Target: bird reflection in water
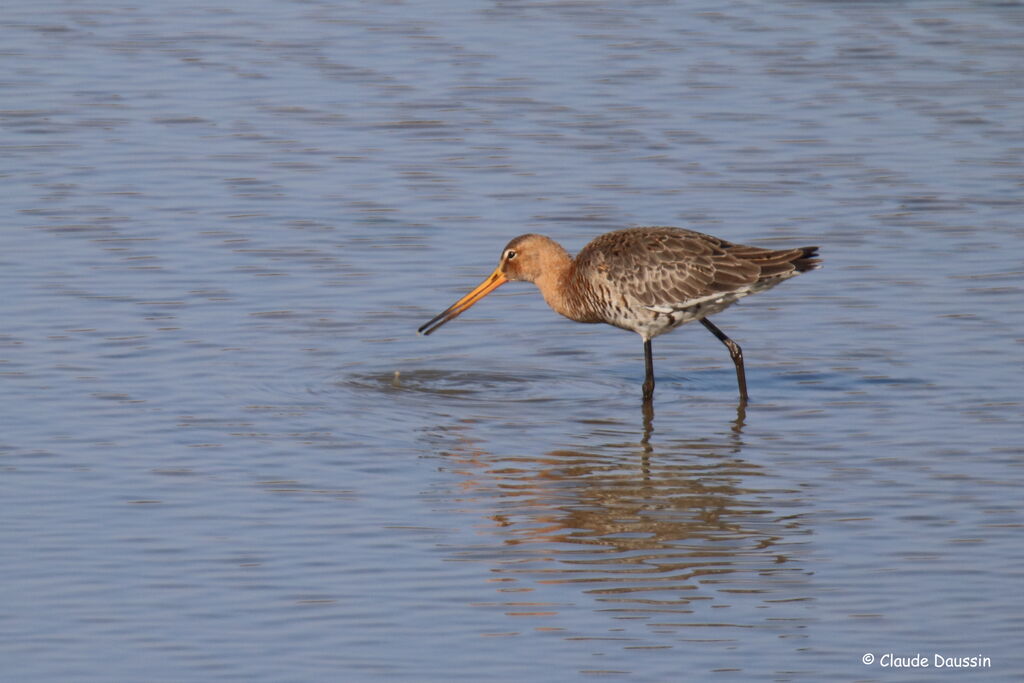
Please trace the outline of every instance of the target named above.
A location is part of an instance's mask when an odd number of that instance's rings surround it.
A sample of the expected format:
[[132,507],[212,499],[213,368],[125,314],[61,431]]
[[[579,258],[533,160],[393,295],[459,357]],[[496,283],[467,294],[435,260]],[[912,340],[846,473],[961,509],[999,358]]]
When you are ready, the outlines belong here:
[[[642,402],[641,412],[642,416],[642,437],[640,441],[645,457],[649,456],[653,451],[650,441],[654,431],[654,408],[652,399],[647,399]],[[740,399],[736,406],[736,417],[731,426],[731,432],[735,440],[736,452],[738,452],[742,444],[740,439],[746,418],[746,400]]]
[[[640,617],[669,612],[687,615],[749,599],[799,599],[804,573],[790,557],[808,532],[791,512],[797,491],[781,491],[777,484],[760,484],[759,479],[771,473],[742,459],[744,415],[742,401],[729,427],[706,439],[655,442],[654,407],[645,401],[640,416],[641,429],[630,432],[609,421],[596,426],[577,448],[551,450],[541,455],[491,453],[474,433],[473,422],[446,428],[443,453],[462,477],[459,509],[491,519],[490,542],[452,549],[458,559],[488,561],[503,593],[530,593],[569,583],[599,602],[595,609]],[[706,624],[728,616],[718,610],[696,620]],[[681,617],[680,627],[693,617]]]

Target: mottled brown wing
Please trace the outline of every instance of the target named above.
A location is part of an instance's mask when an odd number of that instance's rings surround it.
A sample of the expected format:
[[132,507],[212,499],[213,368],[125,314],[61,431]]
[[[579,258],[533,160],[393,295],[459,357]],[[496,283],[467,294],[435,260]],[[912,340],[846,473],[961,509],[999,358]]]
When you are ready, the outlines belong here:
[[740,290],[753,286],[762,276],[762,262],[771,267],[776,259],[760,259],[765,250],[733,244],[715,237],[679,228],[653,227],[629,229],[608,233],[595,239],[582,250],[577,258],[578,266],[603,275],[609,286],[619,291],[628,291],[645,306],[675,306],[718,293]]

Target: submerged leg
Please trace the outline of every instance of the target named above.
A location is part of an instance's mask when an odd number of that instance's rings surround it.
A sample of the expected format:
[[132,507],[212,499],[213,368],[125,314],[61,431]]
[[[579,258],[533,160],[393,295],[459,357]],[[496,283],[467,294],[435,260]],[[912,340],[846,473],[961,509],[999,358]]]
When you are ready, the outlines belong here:
[[645,338],[644,343],[645,367],[645,380],[643,384],[643,399],[645,403],[651,401],[655,384],[654,377],[651,341]]
[[706,318],[701,319],[702,324],[724,344],[728,349],[735,366],[737,377],[741,402],[746,402],[748,398],[743,360],[742,351],[739,345],[732,340]]

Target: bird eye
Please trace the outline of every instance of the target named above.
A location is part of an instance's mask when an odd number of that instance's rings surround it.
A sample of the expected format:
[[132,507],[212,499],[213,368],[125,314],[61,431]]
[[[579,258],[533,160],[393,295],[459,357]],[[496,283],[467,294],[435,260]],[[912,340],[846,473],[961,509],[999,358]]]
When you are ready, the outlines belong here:
[[517,255],[517,251],[509,249],[506,253],[506,260],[510,260],[514,259]]

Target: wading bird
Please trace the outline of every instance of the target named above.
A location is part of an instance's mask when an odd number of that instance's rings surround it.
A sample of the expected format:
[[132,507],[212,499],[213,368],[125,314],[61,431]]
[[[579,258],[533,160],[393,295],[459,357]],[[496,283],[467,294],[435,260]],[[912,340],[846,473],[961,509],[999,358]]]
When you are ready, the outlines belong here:
[[430,334],[509,280],[534,282],[553,311],[581,323],[605,323],[637,333],[643,338],[645,362],[644,401],[650,401],[655,386],[651,342],[654,337],[697,319],[727,347],[735,366],[741,402],[748,398],[741,347],[707,319],[743,297],[763,291],[801,273],[819,267],[816,246],[777,250],[737,244],[703,233],[672,227],[639,227],[615,231],[596,237],[573,259],[560,244],[543,235],[527,234],[515,238],[503,249],[499,264],[489,277],[454,304],[419,328],[419,333]]

